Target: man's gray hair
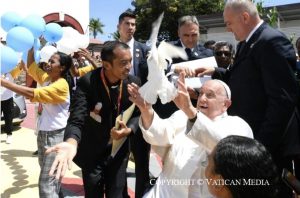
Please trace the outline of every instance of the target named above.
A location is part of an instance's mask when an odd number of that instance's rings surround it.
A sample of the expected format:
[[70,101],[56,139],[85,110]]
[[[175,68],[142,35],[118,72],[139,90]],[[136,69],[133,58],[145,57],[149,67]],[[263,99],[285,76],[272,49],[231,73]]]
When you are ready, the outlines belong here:
[[192,16],[188,15],[186,16],[182,16],[184,17],[179,18],[178,23],[178,27],[179,29],[182,25],[192,23],[197,24],[195,25],[199,26],[199,23],[196,16]]
[[232,9],[234,12],[238,13],[245,12],[249,13],[250,16],[255,17],[259,16],[257,8],[255,4],[250,0],[227,0],[225,5],[225,9],[228,8]]

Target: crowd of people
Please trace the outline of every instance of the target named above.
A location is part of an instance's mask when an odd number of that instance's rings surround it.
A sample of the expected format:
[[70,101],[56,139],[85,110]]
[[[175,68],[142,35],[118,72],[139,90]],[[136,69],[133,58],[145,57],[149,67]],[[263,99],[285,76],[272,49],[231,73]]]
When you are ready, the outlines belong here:
[[[39,103],[39,114],[37,128],[38,134],[37,139],[39,164],[41,168],[39,180],[39,197],[61,197],[60,181],[74,161],[81,169],[85,195],[89,198],[99,197],[116,198],[128,197],[126,169],[131,153],[135,164],[136,183],[135,188],[135,197],[190,197],[214,197],[221,198],[268,197],[292,198],[296,193],[280,179],[283,168],[300,178],[300,119],[299,110],[300,92],[297,78],[300,73],[300,58],[297,59],[293,45],[285,35],[270,26],[260,18],[255,4],[247,0],[227,0],[225,6],[223,15],[227,30],[233,34],[239,43],[236,50],[231,43],[224,41],[208,41],[203,45],[199,43],[200,33],[198,19],[194,16],[184,16],[178,19],[178,40],[170,43],[186,51],[188,59],[174,58],[165,72],[178,76],[177,85],[177,96],[170,102],[163,105],[159,99],[153,106],[146,102],[139,93],[139,89],[147,80],[148,71],[147,58],[151,52],[149,46],[133,39],[136,28],[136,17],[130,10],[120,14],[117,28],[120,36],[118,41],[106,41],[101,52],[101,61],[93,58],[87,49],[81,49],[71,56],[60,52],[54,53],[49,60],[40,67],[35,63],[33,50],[29,51],[26,65],[22,62],[12,71],[1,78],[1,104],[5,119],[5,130],[7,134],[7,143],[11,143],[12,128],[10,107],[12,103],[12,91],[25,96],[33,102]],[[150,177],[149,166],[150,149],[160,156],[163,164],[162,171],[157,179]],[[13,80],[23,69],[36,80],[41,87],[31,88],[14,84]],[[208,74],[212,79],[203,83],[199,90],[187,86],[185,77],[201,77]],[[191,68],[187,62],[208,57],[214,57],[218,67],[201,66]],[[113,143],[123,140],[117,153],[112,155]],[[300,38],[297,39],[296,48],[298,55],[300,51]],[[131,115],[125,120],[123,113],[129,111]],[[184,66],[175,64],[185,62]]]

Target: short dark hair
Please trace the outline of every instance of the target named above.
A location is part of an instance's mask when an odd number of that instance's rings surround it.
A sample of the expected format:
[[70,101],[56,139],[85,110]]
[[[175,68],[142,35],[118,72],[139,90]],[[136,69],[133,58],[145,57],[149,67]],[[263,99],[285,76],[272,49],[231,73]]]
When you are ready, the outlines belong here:
[[60,58],[59,63],[60,61],[60,65],[65,67],[66,68],[62,71],[62,75],[64,75],[68,72],[71,67],[73,63],[72,62],[72,58],[71,56],[61,52],[56,52],[56,54],[58,54]]
[[106,61],[110,63],[113,63],[113,61],[115,58],[114,49],[119,48],[117,47],[124,49],[129,49],[130,47],[126,44],[122,42],[118,41],[109,41],[105,43],[101,52],[101,55],[102,61]]
[[205,42],[204,45],[205,48],[213,49],[212,45],[213,46],[214,46],[216,42],[215,40],[209,40]]
[[214,47],[214,51],[217,51],[215,50],[219,49],[224,46],[227,46],[232,54],[233,54],[233,45],[230,43],[226,41],[219,41],[215,43]]
[[128,17],[136,19],[136,16],[133,11],[129,10],[124,11],[126,12],[121,13],[121,15],[119,17],[119,24],[123,21],[125,17]]
[[226,186],[230,191],[233,197],[238,198],[244,198],[261,197],[268,198],[275,197],[278,192],[278,183],[279,177],[275,166],[270,154],[263,145],[256,140],[250,138],[239,136],[228,136],[220,141],[217,145],[215,149],[215,153],[213,157],[215,168],[214,172],[221,175],[224,180],[235,181],[239,179],[241,180],[245,179],[247,181],[250,179],[258,179],[266,181],[271,185],[228,185]]

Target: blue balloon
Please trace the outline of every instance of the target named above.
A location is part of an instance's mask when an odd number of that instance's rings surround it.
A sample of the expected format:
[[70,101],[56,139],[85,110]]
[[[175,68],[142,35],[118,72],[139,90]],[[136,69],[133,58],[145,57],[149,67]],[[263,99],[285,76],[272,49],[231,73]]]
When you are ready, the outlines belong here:
[[32,35],[33,33],[34,38],[36,38],[40,37],[45,30],[45,22],[43,18],[37,15],[30,15],[23,19],[20,25],[21,26],[26,28],[31,31]]
[[23,52],[27,51],[32,47],[34,42],[34,38],[31,32],[27,29],[19,26],[20,27],[15,27],[10,30],[7,34],[6,41],[8,46],[18,52]]
[[1,74],[4,74],[9,72],[17,65],[18,61],[18,56],[16,52],[12,49],[9,47],[5,46],[1,46],[1,52],[0,50],[1,56]]
[[41,51],[37,50],[35,51],[34,52],[34,58],[36,63],[39,63],[41,58],[40,56],[40,52]]
[[12,28],[17,26],[21,23],[22,19],[17,13],[13,12],[7,12],[1,16],[1,25],[2,29],[6,31],[7,32]]
[[34,50],[39,50],[39,49],[41,46],[40,40],[37,38],[35,39],[34,40],[34,45],[33,43]]
[[63,36],[63,32],[62,28],[59,24],[55,23],[50,23],[46,25],[45,31],[43,35],[45,39],[49,42],[55,42],[59,41],[62,37]]

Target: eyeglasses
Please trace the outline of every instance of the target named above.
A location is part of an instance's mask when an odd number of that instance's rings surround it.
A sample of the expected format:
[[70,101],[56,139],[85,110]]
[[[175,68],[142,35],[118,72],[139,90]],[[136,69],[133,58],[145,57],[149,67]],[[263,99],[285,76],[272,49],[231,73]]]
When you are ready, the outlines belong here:
[[217,56],[222,56],[223,54],[228,57],[231,56],[231,52],[225,51],[216,51],[215,54]]

